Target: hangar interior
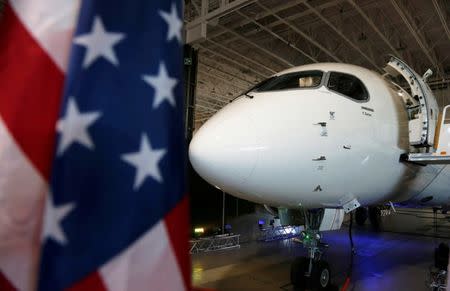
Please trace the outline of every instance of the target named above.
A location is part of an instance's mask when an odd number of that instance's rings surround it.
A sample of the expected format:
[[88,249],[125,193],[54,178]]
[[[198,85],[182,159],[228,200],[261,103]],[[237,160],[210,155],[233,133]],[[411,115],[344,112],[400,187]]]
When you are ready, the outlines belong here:
[[440,105],[449,103],[448,90],[450,67],[449,45],[450,33],[448,22],[450,7],[448,1],[435,0],[429,1],[407,1],[393,0],[373,1],[337,0],[257,1],[211,1],[191,0],[185,2],[186,41],[198,51],[198,74],[196,91],[195,122],[197,128],[214,113],[251,86],[282,70],[295,66],[318,62],[339,62],[359,65],[382,73],[390,54],[400,57],[421,74],[429,68],[433,69],[434,74],[429,81]]
[[[282,70],[306,64],[329,62],[354,64],[381,73],[390,55],[401,58],[421,75],[431,68],[434,73],[427,81],[435,96],[440,107],[450,104],[450,0],[184,0],[186,109],[187,139],[218,111],[249,88]],[[192,245],[192,279],[194,286],[216,290],[295,290],[291,283],[290,272],[291,264],[296,256],[304,256],[306,251],[297,240],[300,229],[290,226],[280,228],[280,232],[270,232],[275,220],[272,210],[227,195],[207,184],[190,167],[193,232],[204,233],[208,227],[234,232],[231,236],[219,237],[222,241],[195,240],[209,243],[206,247]],[[330,247],[326,254],[331,266],[330,280],[334,283],[326,290],[414,290],[445,290],[430,286],[434,252],[439,243],[450,241],[450,217],[447,213],[448,209],[408,209],[384,208],[377,226],[367,222],[355,228],[353,235],[355,250],[351,248],[348,232],[351,224],[348,215],[341,230],[325,233],[324,239]],[[0,0],[0,15],[6,1]]]
[[[190,130],[195,131],[218,111],[255,84],[284,69],[311,63],[328,62],[348,63],[361,66],[382,74],[390,55],[396,56],[402,59],[421,75],[431,68],[434,73],[427,81],[435,96],[440,107],[450,104],[450,2],[445,0],[416,1],[388,0],[185,0],[185,24],[187,49],[185,64],[192,73],[187,77],[188,91],[188,122]],[[433,252],[438,243],[450,239],[448,214],[427,209],[403,209],[382,218],[382,232],[373,232],[368,224],[355,230],[355,238],[357,253],[354,264],[354,279],[349,290],[430,290],[428,282],[428,270],[433,261]],[[247,238],[239,249],[193,254],[193,282],[198,286],[223,290],[294,290],[289,283],[289,266],[294,256],[302,254],[302,248],[291,239],[262,243]],[[347,232],[348,218],[341,231],[326,235],[331,247],[328,255],[334,264],[331,277],[339,287],[343,284],[350,259]],[[268,214],[263,210],[256,214],[238,214],[240,210],[236,203],[246,203],[227,196],[226,222],[234,224],[233,232],[241,233],[243,239],[248,225],[239,229],[235,225],[243,222],[233,216],[253,220]],[[216,212],[221,212],[222,194],[211,187],[201,191],[191,187],[193,205],[203,199],[205,194],[217,197]],[[203,211],[194,207],[192,211]],[[221,216],[213,211],[211,215]],[[193,219],[194,227],[198,220]]]

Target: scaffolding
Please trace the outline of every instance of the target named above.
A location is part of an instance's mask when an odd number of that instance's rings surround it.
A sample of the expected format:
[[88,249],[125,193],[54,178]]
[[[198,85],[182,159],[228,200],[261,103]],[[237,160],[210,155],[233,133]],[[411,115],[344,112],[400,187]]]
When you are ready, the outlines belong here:
[[304,230],[303,226],[278,226],[276,227],[270,227],[262,229],[261,232],[260,240],[268,242],[269,241],[281,240],[293,238],[299,236],[299,234]]
[[434,267],[430,267],[429,271],[427,275],[426,285],[431,289],[434,291],[446,291],[447,289],[447,271],[445,270],[440,270]]
[[190,253],[193,254],[197,253],[213,251],[229,249],[236,248],[240,248],[240,234],[223,234],[225,235],[220,235],[209,237],[202,238],[190,241]]

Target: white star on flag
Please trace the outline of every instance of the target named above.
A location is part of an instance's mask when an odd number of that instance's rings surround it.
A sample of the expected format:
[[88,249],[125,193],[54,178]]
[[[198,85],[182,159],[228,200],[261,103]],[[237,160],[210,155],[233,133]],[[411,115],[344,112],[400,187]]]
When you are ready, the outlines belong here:
[[74,43],[86,47],[87,52],[86,52],[83,63],[83,68],[85,68],[92,64],[94,61],[101,57],[103,57],[114,65],[117,66],[119,63],[115,53],[113,47],[122,40],[126,35],[122,33],[108,32],[106,31],[100,17],[96,16],[94,20],[93,27],[90,33],[81,35],[74,38]]
[[154,88],[155,92],[153,103],[153,108],[157,108],[165,99],[173,106],[177,105],[176,104],[175,97],[173,91],[177,84],[178,84],[178,80],[174,78],[170,78],[167,71],[165,64],[161,62],[159,67],[159,71],[157,75],[145,75],[142,77],[145,82],[150,85]]
[[61,119],[57,122],[57,130],[61,135],[58,147],[58,155],[62,155],[66,149],[70,147],[71,144],[77,142],[85,146],[90,149],[94,149],[94,145],[89,135],[88,131],[88,127],[92,125],[102,114],[98,112],[81,113],[73,97],[70,97],[69,99],[65,117]]
[[46,200],[43,229],[41,238],[44,242],[47,238],[51,238],[62,245],[64,245],[67,243],[67,239],[61,225],[63,219],[74,209],[75,205],[74,203],[69,203],[56,207],[53,204],[51,194],[48,194]]
[[158,164],[166,153],[166,149],[161,149],[153,150],[150,142],[146,134],[143,134],[141,140],[140,148],[138,152],[131,153],[122,155],[122,159],[135,167],[137,172],[135,178],[134,185],[134,189],[137,190],[142,184],[148,176],[150,176],[160,183],[164,181],[162,177],[159,169]]
[[171,41],[174,38],[178,39],[178,40],[181,45],[182,41],[182,30],[183,24],[182,20],[178,17],[176,4],[172,3],[170,14],[164,11],[159,11],[160,16],[165,20],[168,26],[168,28],[167,41]]

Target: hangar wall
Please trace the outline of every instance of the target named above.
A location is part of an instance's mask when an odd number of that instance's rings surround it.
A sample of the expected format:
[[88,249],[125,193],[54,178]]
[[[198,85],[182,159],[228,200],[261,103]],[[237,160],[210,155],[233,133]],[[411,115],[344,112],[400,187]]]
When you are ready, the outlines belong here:
[[448,105],[450,105],[450,87],[446,87],[448,88],[442,88],[434,89],[433,91],[436,97],[438,103],[441,109],[445,106]]

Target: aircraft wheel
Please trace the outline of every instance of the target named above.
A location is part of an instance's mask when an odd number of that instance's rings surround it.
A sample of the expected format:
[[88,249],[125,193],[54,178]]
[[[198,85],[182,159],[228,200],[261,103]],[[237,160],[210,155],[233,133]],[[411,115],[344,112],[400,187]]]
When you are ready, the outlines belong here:
[[290,276],[292,285],[294,286],[294,290],[297,291],[302,291],[306,289],[307,283],[308,278],[304,276],[309,267],[309,258],[303,257],[299,257],[294,260],[294,261],[291,266],[291,271]]
[[369,219],[373,228],[375,231],[379,231],[381,226],[381,211],[379,207],[373,206],[375,207],[369,207]]
[[316,290],[328,290],[331,284],[331,274],[329,266],[327,262],[322,260],[320,260],[314,264],[311,278],[313,287]]
[[368,212],[366,208],[364,207],[360,207],[355,210],[355,221],[357,225],[362,226],[364,225],[368,217]]

